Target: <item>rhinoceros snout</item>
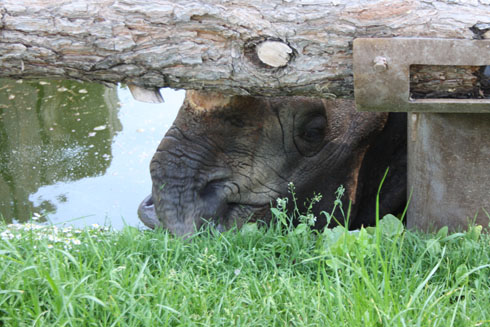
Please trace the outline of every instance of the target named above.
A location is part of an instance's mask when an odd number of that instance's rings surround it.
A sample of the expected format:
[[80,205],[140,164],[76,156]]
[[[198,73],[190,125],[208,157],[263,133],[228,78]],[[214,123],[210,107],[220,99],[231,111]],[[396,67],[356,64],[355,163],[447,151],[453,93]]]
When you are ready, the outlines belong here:
[[158,219],[155,210],[155,208],[152,197],[152,194],[150,194],[141,202],[138,208],[138,216],[141,221],[148,227],[152,229],[154,229],[163,225],[161,223]]

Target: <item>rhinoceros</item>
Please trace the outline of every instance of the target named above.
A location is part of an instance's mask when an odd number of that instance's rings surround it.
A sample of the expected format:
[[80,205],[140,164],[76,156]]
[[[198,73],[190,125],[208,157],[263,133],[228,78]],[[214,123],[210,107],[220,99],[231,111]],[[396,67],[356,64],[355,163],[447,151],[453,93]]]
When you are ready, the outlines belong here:
[[380,204],[381,213],[398,212],[406,202],[406,114],[358,112],[352,100],[342,99],[331,100],[297,96],[282,97],[227,96],[222,94],[202,91],[187,91],[185,100],[172,126],[165,135],[151,161],[152,192],[139,206],[138,213],[141,220],[150,228],[162,227],[177,235],[190,235],[200,228],[204,221],[211,221],[220,231],[235,227],[239,228],[247,221],[269,222],[271,218],[270,207],[277,198],[290,196],[288,190],[290,183],[294,184],[298,204],[301,205],[315,194],[323,194],[322,200],[312,210],[318,218],[314,227],[323,228],[327,222],[319,210],[329,211],[335,201],[335,192],[342,184],[346,190],[342,201],[345,209],[350,204],[349,228],[355,228],[375,222],[376,194],[385,171],[389,166],[389,173],[384,183]]

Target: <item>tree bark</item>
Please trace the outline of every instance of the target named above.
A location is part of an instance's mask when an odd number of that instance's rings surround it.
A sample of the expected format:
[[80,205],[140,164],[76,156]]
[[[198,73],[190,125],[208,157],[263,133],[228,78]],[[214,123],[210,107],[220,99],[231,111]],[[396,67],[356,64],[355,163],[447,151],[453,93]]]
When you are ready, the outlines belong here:
[[419,1],[415,0],[376,1],[346,0],[315,1],[311,0],[286,1],[240,0],[232,1],[210,0],[153,1],[137,0],[61,0],[56,2],[45,0],[3,0],[0,4],[0,77],[26,78],[31,77],[56,77],[112,83],[122,82],[150,88],[167,87],[190,89],[208,89],[237,94],[272,95],[304,95],[328,97],[353,97],[352,58],[352,40],[358,37],[409,37],[484,38],[490,29],[490,0]]

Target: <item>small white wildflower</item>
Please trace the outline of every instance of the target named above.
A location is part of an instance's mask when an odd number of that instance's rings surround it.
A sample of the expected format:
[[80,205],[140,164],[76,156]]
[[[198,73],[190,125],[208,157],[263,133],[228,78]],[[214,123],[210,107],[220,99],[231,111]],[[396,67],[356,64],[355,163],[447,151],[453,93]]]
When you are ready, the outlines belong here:
[[235,269],[234,273],[236,277],[237,276],[240,274],[241,270],[239,269]]
[[82,242],[78,239],[72,239],[72,243],[76,245],[80,245],[81,243]]
[[0,234],[0,238],[4,240],[12,240],[10,239],[14,238],[14,233],[13,235],[10,231],[6,230],[1,233]]
[[49,235],[47,235],[47,239],[50,241],[57,243],[61,242],[62,240],[58,237],[51,234]]
[[95,223],[91,225],[93,229],[94,228],[97,229],[101,227],[97,224]]
[[286,208],[288,201],[288,199],[286,198],[277,198],[276,200],[277,204],[277,208],[280,210],[284,210]]
[[312,213],[308,213],[310,214],[307,214],[306,219],[306,223],[311,226],[315,225],[316,221],[317,221],[317,217]]
[[53,248],[53,245],[52,244],[48,244],[47,247],[49,249]]

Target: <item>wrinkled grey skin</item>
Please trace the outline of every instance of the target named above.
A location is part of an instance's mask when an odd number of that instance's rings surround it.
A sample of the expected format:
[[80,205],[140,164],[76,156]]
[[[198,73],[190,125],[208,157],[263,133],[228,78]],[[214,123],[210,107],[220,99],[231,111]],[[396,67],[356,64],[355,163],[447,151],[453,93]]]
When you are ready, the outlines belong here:
[[324,195],[317,207],[317,229],[325,226],[324,216],[318,215],[320,210],[330,211],[335,198],[335,192],[341,184],[347,189],[342,202],[346,210],[350,201],[352,205],[349,224],[351,228],[372,224],[375,218],[375,206],[376,192],[386,168],[390,166],[390,173],[383,187],[381,207],[382,213],[397,212],[406,202],[406,115],[397,114],[357,112],[352,100],[325,100],[302,97],[229,97],[213,93],[189,91],[174,123],[160,144],[150,164],[151,175],[153,183],[152,194],[142,202],[138,211],[141,220],[151,228],[162,227],[178,235],[189,235],[199,229],[205,220],[210,221],[221,230],[242,226],[246,221],[267,221],[271,220],[270,207],[278,197],[288,196],[288,182],[294,182],[300,205],[315,192]]

